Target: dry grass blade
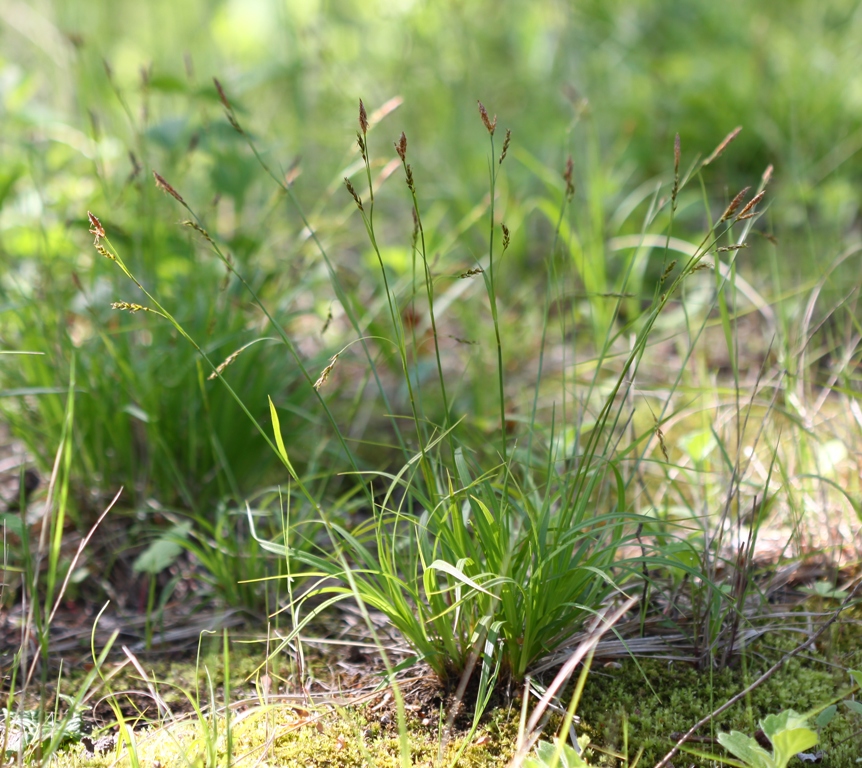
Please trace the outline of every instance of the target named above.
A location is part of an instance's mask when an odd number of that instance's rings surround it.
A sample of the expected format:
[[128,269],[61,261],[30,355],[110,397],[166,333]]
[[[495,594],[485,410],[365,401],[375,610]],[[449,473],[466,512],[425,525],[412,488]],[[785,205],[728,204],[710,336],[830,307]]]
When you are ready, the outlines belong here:
[[528,752],[539,738],[541,732],[538,728],[539,723],[556,695],[569,678],[575,669],[596,646],[603,635],[623,617],[637,602],[639,598],[635,596],[630,598],[616,608],[609,607],[595,617],[584,639],[559,671],[532,713],[525,730],[527,736],[510,764],[510,768],[519,768]]

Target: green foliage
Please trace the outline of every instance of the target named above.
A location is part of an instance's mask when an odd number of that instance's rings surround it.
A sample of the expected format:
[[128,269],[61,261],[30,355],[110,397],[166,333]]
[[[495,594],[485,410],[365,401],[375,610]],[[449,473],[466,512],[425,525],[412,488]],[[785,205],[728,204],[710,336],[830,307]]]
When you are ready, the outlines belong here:
[[578,738],[578,750],[562,741],[555,744],[545,741],[539,741],[536,745],[536,754],[525,758],[522,764],[525,768],[589,768],[589,764],[583,757],[584,751],[589,743],[589,737],[583,736]]
[[34,757],[41,759],[43,748],[51,747],[55,750],[68,744],[78,742],[87,732],[81,707],[77,706],[77,702],[70,696],[60,695],[61,699],[69,706],[68,712],[61,716],[52,712],[45,713],[40,710],[19,710],[11,711],[6,708],[0,708],[0,742],[4,745],[7,758],[16,756],[20,752],[28,760]]
[[739,762],[690,750],[692,753],[742,768],[786,768],[790,760],[800,753],[818,744],[818,735],[808,727],[808,718],[791,710],[787,710],[777,715],[770,715],[763,719],[759,724],[762,731],[772,744],[772,751],[767,751],[754,739],[738,731],[718,734],[718,740],[721,745],[742,762]]
[[[795,4],[656,0],[564,4],[538,1],[328,4],[155,2],[115,9],[49,3],[38,40],[2,31],[0,103],[8,130],[0,150],[0,334],[5,345],[40,355],[3,359],[0,406],[16,434],[47,469],[59,442],[57,496],[37,559],[28,516],[0,514],[13,535],[8,560],[29,600],[41,598],[36,634],[46,653],[52,612],[71,572],[61,541],[71,525],[83,536],[119,484],[140,518],[157,508],[161,521],[139,540],[135,570],[150,582],[149,626],[180,577],[167,571],[189,559],[223,602],[264,612],[290,608],[292,639],[335,602],[355,600],[376,637],[367,609],[383,613],[416,652],[444,680],[479,678],[474,730],[500,679],[522,680],[623,589],[642,595],[642,631],[659,594],[663,619],[688,635],[701,668],[724,673],[760,599],[752,557],[762,523],[780,513],[798,541],[814,490],[858,511],[855,431],[820,440],[818,418],[858,410],[857,249],[844,247],[858,215],[860,84],[854,45],[861,17],[853,0]],[[761,755],[740,730],[726,738],[749,761],[786,759],[790,739],[812,733],[789,716],[769,721],[775,750]],[[190,696],[198,715],[200,758],[214,764],[233,729],[203,715],[198,695]],[[759,177],[768,196],[743,218],[721,213],[742,186]],[[531,761],[579,764],[572,748],[545,744]],[[753,322],[776,339],[771,351],[745,347]],[[701,159],[738,123],[745,129],[721,157]],[[356,150],[350,137],[358,94],[368,96]],[[398,758],[409,760],[403,701],[399,701]],[[477,94],[502,118],[481,110],[490,152],[483,158]],[[822,601],[842,598],[842,589],[825,581],[812,588]],[[256,497],[260,488],[280,481],[288,487]],[[117,710],[129,748],[137,738]],[[398,673],[380,648],[390,681]]]

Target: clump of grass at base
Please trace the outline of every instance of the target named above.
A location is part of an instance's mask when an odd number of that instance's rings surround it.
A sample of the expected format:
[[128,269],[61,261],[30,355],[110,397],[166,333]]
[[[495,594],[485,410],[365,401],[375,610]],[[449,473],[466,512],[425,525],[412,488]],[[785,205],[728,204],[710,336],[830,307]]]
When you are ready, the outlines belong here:
[[[380,267],[384,312],[391,322],[389,343],[395,349],[409,395],[415,455],[396,475],[380,475],[388,493],[367,525],[350,531],[333,525],[336,541],[350,559],[350,575],[337,560],[307,552],[296,554],[313,572],[340,579],[343,585],[324,584],[309,593],[332,595],[330,602],[355,598],[385,615],[442,680],[465,679],[478,667],[485,687],[500,677],[521,681],[535,662],[564,645],[613,594],[626,588],[652,561],[668,564],[661,546],[644,545],[638,535],[645,520],[628,511],[626,483],[618,463],[619,424],[631,374],[637,370],[659,315],[732,221],[748,217],[762,195],[744,203],[742,194],[727,207],[692,255],[637,321],[633,350],[623,356],[622,369],[607,381],[593,380],[588,397],[595,396],[598,415],[591,430],[575,437],[578,455],[571,456],[572,470],[556,448],[549,448],[541,485],[536,480],[534,467],[522,466],[509,457],[502,339],[495,276],[495,222],[492,202],[488,255],[478,264],[485,283],[494,338],[499,416],[499,464],[484,471],[470,460],[471,447],[458,440],[458,420],[451,416],[435,316],[435,276],[426,254],[417,182],[407,161],[407,140],[403,133],[395,148],[404,170],[416,224],[413,247],[420,287],[404,285],[397,291],[390,283],[374,224],[374,196],[361,102],[359,144],[368,190],[359,193],[349,179],[345,182],[360,214]],[[415,345],[401,320],[404,306],[411,307],[424,290],[445,420],[431,429],[422,394],[414,388]],[[490,200],[494,200],[497,174],[509,145],[509,136],[499,157],[494,148],[495,122],[480,103],[480,114],[491,141]],[[601,326],[606,338],[595,342],[599,361],[611,355],[616,333],[612,317]],[[620,560],[617,552],[624,546],[637,545],[642,555]],[[680,182],[678,145],[671,203],[675,207]],[[569,169],[562,211],[572,198],[572,183]],[[569,407],[584,418],[562,393],[561,410]],[[509,243],[510,231],[503,225],[503,252]]]

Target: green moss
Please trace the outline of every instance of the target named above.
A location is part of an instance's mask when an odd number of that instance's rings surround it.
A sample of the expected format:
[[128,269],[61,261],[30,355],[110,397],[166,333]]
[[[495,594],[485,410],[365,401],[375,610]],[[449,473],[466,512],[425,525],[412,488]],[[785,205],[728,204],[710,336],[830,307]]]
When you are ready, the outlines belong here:
[[[689,665],[653,659],[628,660],[615,668],[594,666],[580,701],[580,732],[591,737],[591,766],[628,766],[641,749],[640,766],[654,765],[673,745],[672,734],[682,732],[751,683],[799,642],[799,634],[776,631],[751,646],[732,668],[701,673]],[[231,752],[235,763],[323,768],[342,766],[401,766],[401,741],[393,712],[385,716],[370,705],[340,708],[330,705],[312,711],[281,703],[268,707],[257,705],[231,715]],[[791,708],[802,714],[830,702],[851,686],[846,668],[862,668],[862,647],[859,624],[838,624],[815,649],[791,659],[775,676],[703,729],[699,737],[715,737],[719,731],[739,730],[753,736],[762,717]],[[475,768],[506,765],[516,748],[520,706],[517,701],[489,712],[472,738],[460,733],[443,740],[437,719],[428,724],[409,710],[406,739],[410,765],[453,765]],[[225,758],[228,747],[225,718],[187,719],[167,727],[136,733],[136,748],[141,765],[202,765]],[[862,727],[862,718],[840,704],[836,715],[821,733],[821,745],[832,768],[855,767],[859,751],[857,729]],[[60,768],[109,767],[117,758],[116,752],[92,758],[79,745],[60,755]],[[194,679],[194,665],[156,667],[157,675],[174,675],[173,682],[188,687]],[[231,662],[233,672],[254,670],[254,655]],[[692,742],[692,746],[708,752],[722,753],[717,744]],[[685,765],[707,765],[693,756],[685,755]],[[552,718],[549,729],[559,726],[559,718]],[[126,755],[117,765],[131,765]]]
[[[313,712],[284,705],[249,709],[231,725],[233,764],[295,766],[306,768],[358,768],[370,765],[386,768],[401,766],[399,733],[394,725],[371,720],[360,708],[338,709],[328,708]],[[410,765],[423,765],[450,764],[464,747],[457,764],[466,768],[491,768],[505,763],[513,754],[517,732],[517,721],[502,717],[498,714],[465,745],[463,735],[441,744],[437,728],[424,728],[412,721],[408,727],[407,740]],[[214,755],[218,761],[224,760],[228,746],[224,718],[219,717],[214,727],[212,721],[188,721],[135,734],[137,759],[143,765],[206,765]],[[62,755],[59,764],[65,768],[131,766],[127,754],[115,763],[117,755],[113,752],[92,758],[79,745]]]
[[[609,751],[624,753],[627,732],[629,759],[642,747],[641,765],[655,764],[674,744],[673,734],[683,732],[745,688],[798,643],[798,635],[773,634],[753,646],[734,668],[710,672],[699,672],[689,665],[649,659],[623,662],[620,669],[594,669],[590,675],[579,708],[583,731],[589,735],[593,744]],[[830,657],[833,646],[793,658],[773,677],[705,727],[697,736],[714,738],[720,731],[738,730],[753,735],[761,718],[791,708],[803,713],[830,702],[850,686],[851,681],[842,666],[836,666]],[[855,765],[858,747],[853,748],[853,761],[846,746],[837,744],[850,736],[860,719],[845,709],[839,707],[839,714],[822,733],[820,749],[827,751],[832,766]],[[706,751],[721,752],[717,745],[693,742],[692,746],[706,746]],[[600,758],[594,762],[599,766],[619,764],[609,758]],[[859,627],[842,629],[845,634],[855,632],[858,643]],[[839,754],[847,758],[846,762],[838,762]]]

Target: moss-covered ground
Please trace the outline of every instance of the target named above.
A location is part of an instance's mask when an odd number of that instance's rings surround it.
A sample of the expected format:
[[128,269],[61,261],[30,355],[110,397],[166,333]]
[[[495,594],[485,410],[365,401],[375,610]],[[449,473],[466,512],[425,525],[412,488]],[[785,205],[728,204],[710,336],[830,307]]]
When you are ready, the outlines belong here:
[[[450,731],[445,725],[451,703],[430,684],[413,687],[406,697],[407,733],[401,734],[393,698],[367,684],[380,676],[373,659],[368,659],[369,674],[363,680],[365,695],[333,686],[330,695],[312,694],[303,698],[302,687],[291,681],[288,661],[262,686],[259,646],[236,644],[231,652],[230,718],[224,712],[224,660],[212,650],[196,660],[163,659],[144,664],[149,678],[174,715],[158,719],[147,686],[129,665],[111,681],[134,740],[134,761],[121,737],[94,754],[91,747],[99,731],[83,743],[71,744],[60,753],[57,765],[64,767],[121,765],[164,766],[222,764],[229,751],[234,764],[320,768],[403,765],[402,753],[407,753],[407,765],[480,767],[506,765],[517,747],[521,704],[513,685],[510,696],[501,695],[495,707],[484,714],[477,729],[471,733],[469,712]],[[588,759],[593,766],[653,766],[668,751],[679,734],[739,692],[804,639],[801,633],[778,630],[766,634],[721,669],[699,670],[687,663],[647,658],[630,659],[620,662],[595,661],[578,707],[578,730],[592,739]],[[856,616],[836,623],[815,646],[787,661],[778,673],[708,725],[689,743],[694,749],[722,754],[714,738],[719,731],[739,730],[754,737],[762,717],[788,709],[811,714],[813,728],[819,710],[833,702],[839,705],[830,721],[818,729],[823,760],[834,768],[855,766],[862,752],[862,717],[840,700],[853,686],[847,670],[862,668],[862,628]],[[319,680],[336,666],[337,659],[311,653],[306,660],[306,675]],[[109,722],[111,713],[104,702],[95,709],[95,725]],[[706,766],[707,762],[689,754],[678,757],[675,764]],[[556,715],[547,726],[548,737],[560,721]],[[217,703],[215,716],[205,708],[209,701]]]

